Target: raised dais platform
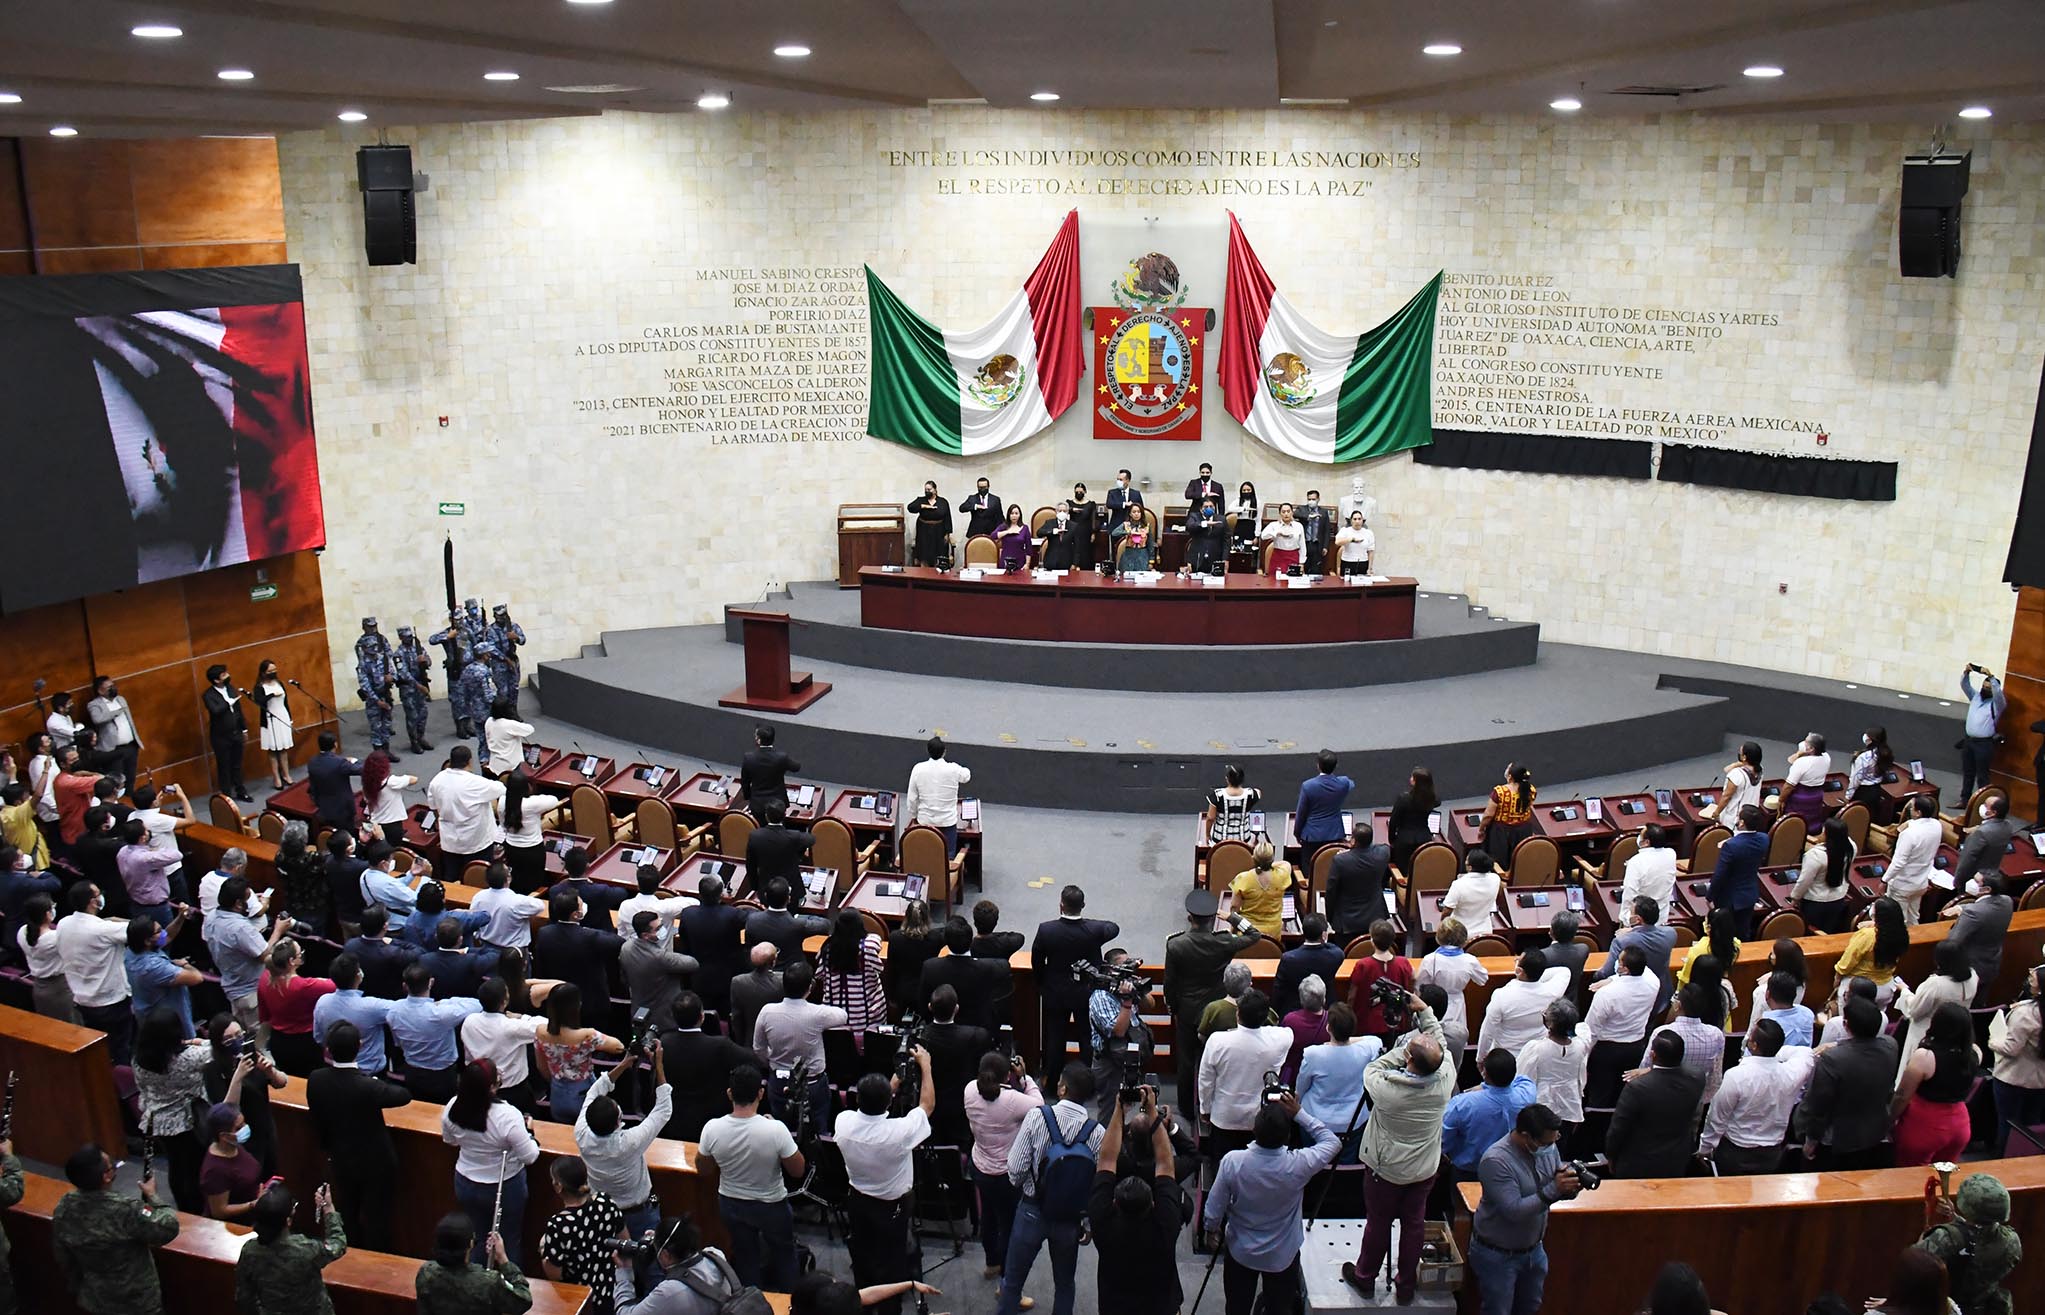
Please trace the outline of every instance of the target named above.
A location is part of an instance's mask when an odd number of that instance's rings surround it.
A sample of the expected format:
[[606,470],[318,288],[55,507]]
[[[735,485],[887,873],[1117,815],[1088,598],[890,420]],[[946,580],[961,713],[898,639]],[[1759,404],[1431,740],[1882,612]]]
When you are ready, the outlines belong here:
[[864,567],[859,573],[862,624],[868,627],[1019,640],[1201,646],[1259,643],[1319,644],[1411,639],[1418,581],[1404,576],[1368,584],[1332,577],[1290,580],[1237,573],[1210,579],[1167,574],[1152,580],[1105,577],[1090,571],[1068,571],[1052,579],[1029,572],[991,572],[975,577],[924,567]]

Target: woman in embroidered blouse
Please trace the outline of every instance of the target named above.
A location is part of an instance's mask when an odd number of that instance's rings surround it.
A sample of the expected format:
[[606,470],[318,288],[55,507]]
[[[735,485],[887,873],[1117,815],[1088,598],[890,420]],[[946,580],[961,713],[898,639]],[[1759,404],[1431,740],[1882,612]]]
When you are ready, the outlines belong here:
[[624,1052],[623,1042],[596,1029],[581,1026],[582,991],[573,983],[562,983],[548,995],[546,1005],[547,1023],[534,1034],[534,1051],[550,1081],[549,1112],[553,1121],[573,1124],[595,1079],[594,1058],[598,1053],[614,1057]]
[[1510,867],[1513,851],[1519,842],[1535,834],[1532,809],[1536,792],[1529,767],[1512,762],[1506,769],[1504,783],[1494,787],[1480,821],[1485,848],[1501,867]]
[[1849,802],[1862,802],[1879,821],[1886,800],[1882,788],[1883,778],[1894,764],[1894,757],[1884,726],[1871,726],[1864,733],[1862,750],[1854,759],[1850,767],[1845,788]]
[[1137,502],[1128,504],[1129,518],[1116,528],[1110,538],[1116,541],[1115,556],[1117,571],[1121,573],[1147,571],[1151,569],[1153,551],[1152,536],[1142,504]]
[[1225,786],[1208,794],[1205,820],[1208,843],[1212,845],[1226,840],[1247,841],[1253,835],[1250,814],[1258,809],[1261,799],[1260,791],[1244,786],[1244,768],[1238,764],[1227,764],[1225,768]]

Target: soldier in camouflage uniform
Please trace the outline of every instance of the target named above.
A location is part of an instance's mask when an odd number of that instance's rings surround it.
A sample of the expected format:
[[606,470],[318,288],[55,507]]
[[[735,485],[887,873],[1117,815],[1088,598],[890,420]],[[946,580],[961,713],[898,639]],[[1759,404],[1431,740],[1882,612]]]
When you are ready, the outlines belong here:
[[493,647],[486,642],[467,650],[466,660],[451,694],[451,700],[464,739],[473,736],[482,746],[484,726],[497,695],[488,664],[494,652]]
[[[25,1181],[21,1163],[13,1153],[11,1139],[0,1139],[0,1209],[12,1207],[22,1200],[25,1193]],[[14,1315],[18,1308],[8,1243],[4,1233],[0,1233],[0,1315]]]
[[2012,1294],[2000,1284],[2022,1259],[2020,1236],[2007,1224],[2011,1201],[2005,1185],[1987,1173],[1975,1173],[1963,1181],[1954,1197],[1954,1217],[1930,1229],[1916,1245],[1936,1256],[1947,1267],[1951,1298],[1964,1315],[2010,1315],[2014,1308]]
[[164,1315],[164,1304],[151,1250],[176,1238],[179,1228],[176,1209],[156,1202],[153,1176],[145,1169],[138,1199],[113,1193],[114,1163],[98,1146],[88,1143],[66,1161],[66,1175],[77,1190],[63,1196],[53,1210],[51,1232],[54,1251],[75,1295],[77,1305],[89,1315]]
[[485,639],[488,627],[479,598],[472,597],[464,600],[462,613],[459,620],[466,648],[471,651]]
[[402,705],[410,749],[414,752],[425,752],[435,747],[426,737],[431,663],[412,626],[400,625],[397,631],[399,642],[393,657],[393,674]]
[[343,1222],[324,1183],[315,1192],[315,1212],[322,1231],[319,1240],[289,1231],[296,1198],[280,1183],[259,1197],[249,1217],[255,1239],[242,1247],[236,1265],[236,1305],[243,1315],[335,1315],[320,1272],[348,1250]]
[[419,1315],[519,1315],[533,1305],[528,1281],[507,1258],[500,1238],[493,1231],[487,1241],[488,1266],[469,1263],[467,1259],[473,1240],[473,1228],[467,1215],[458,1211],[442,1218],[436,1229],[433,1258],[422,1265],[415,1278]]
[[443,667],[451,694],[455,682],[459,675],[463,659],[463,633],[459,614],[451,610],[447,615],[448,625],[427,637],[426,643],[442,647],[444,656]]
[[516,649],[528,641],[521,625],[511,620],[507,604],[500,603],[493,608],[493,618],[485,633],[485,641],[497,647],[498,657],[489,663],[499,699],[509,704],[511,718],[518,719],[518,700],[522,677],[520,661]]
[[356,670],[358,689],[368,720],[372,748],[388,750],[392,735],[393,687],[392,656],[388,641],[378,630],[375,617],[364,617],[362,623],[362,634],[355,644]]

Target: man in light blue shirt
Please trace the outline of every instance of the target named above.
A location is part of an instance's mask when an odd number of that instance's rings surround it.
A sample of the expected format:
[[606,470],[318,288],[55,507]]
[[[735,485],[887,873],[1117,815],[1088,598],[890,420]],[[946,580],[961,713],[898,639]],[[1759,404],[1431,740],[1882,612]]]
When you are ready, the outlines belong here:
[[217,909],[205,917],[202,936],[211,951],[224,994],[236,1019],[248,1036],[256,1036],[261,1025],[257,991],[270,952],[289,930],[289,918],[277,918],[267,939],[249,913],[256,908],[246,877],[235,875],[225,880],[219,888]]
[[489,914],[466,909],[450,909],[446,907],[444,887],[437,881],[427,880],[417,886],[412,917],[401,927],[394,928],[392,934],[398,939],[417,946],[423,953],[437,949],[437,928],[442,918],[454,918],[460,929],[461,944],[473,943],[474,937],[490,923]]
[[[2007,700],[2001,683],[1987,669],[1970,663],[1962,672],[1960,687],[1968,702],[1962,746],[1962,767],[1963,779],[1960,803],[1963,811],[1973,795],[1977,781],[1984,786],[1989,782],[1989,773],[1996,746],[1997,725],[2007,706]],[[1978,672],[1982,678],[1978,691],[1971,678]]]
[[344,952],[333,959],[328,973],[338,989],[316,1001],[313,1018],[313,1038],[324,1046],[329,1030],[344,1020],[356,1027],[361,1035],[357,1066],[365,1073],[382,1073],[388,1066],[385,1038],[385,1027],[394,1002],[367,996],[361,991],[361,967],[354,957]]
[[1761,1017],[1774,1020],[1783,1030],[1785,1046],[1811,1047],[1813,1043],[1814,1015],[1812,1010],[1796,1001],[1798,982],[1788,972],[1778,971],[1770,974],[1765,990],[1766,1009]]
[[[1298,1258],[1304,1241],[1302,1196],[1312,1178],[1333,1163],[1342,1143],[1339,1134],[1300,1110],[1297,1098],[1288,1092],[1278,1102],[1262,1104],[1254,1119],[1252,1145],[1223,1156],[1205,1207],[1206,1226],[1213,1232],[1225,1232],[1224,1282],[1227,1310],[1250,1310],[1261,1282],[1264,1310],[1291,1311],[1300,1304],[1304,1280]],[[1302,1150],[1289,1147],[1295,1124],[1308,1144]]]
[[416,1099],[440,1103],[453,1099],[460,1060],[456,1038],[462,1021],[483,1009],[479,1000],[471,997],[453,997],[437,1001],[432,998],[433,976],[424,964],[414,962],[402,972],[406,997],[389,1005],[387,1016],[388,1029],[404,1057],[406,1084]]
[[[130,989],[132,1009],[138,1019],[160,1006],[169,1008],[179,1017],[183,1037],[188,1039],[194,1035],[194,1025],[190,1007],[189,988],[203,982],[203,976],[199,971],[169,957],[159,946],[160,931],[152,914],[139,914],[129,920],[125,964]],[[163,934],[166,941],[182,927],[181,911]]]
[[1483,1153],[1512,1130],[1519,1111],[1537,1100],[1537,1088],[1531,1080],[1517,1075],[1516,1058],[1506,1050],[1496,1048],[1482,1058],[1481,1065],[1484,1080],[1481,1086],[1454,1096],[1444,1113],[1443,1155],[1463,1178],[1475,1177]]
[[368,846],[364,852],[371,864],[360,876],[359,885],[364,904],[382,904],[389,915],[389,930],[394,935],[402,932],[416,907],[418,882],[427,874],[424,866],[416,869],[410,881],[395,876],[392,871],[392,854],[389,846],[379,841]]

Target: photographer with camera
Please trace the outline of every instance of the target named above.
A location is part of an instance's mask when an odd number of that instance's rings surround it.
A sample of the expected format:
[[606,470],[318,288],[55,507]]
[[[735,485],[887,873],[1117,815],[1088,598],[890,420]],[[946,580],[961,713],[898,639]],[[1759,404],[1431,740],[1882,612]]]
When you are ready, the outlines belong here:
[[[917,1046],[911,1050],[920,1083],[919,1103],[900,1116],[889,1113],[902,1077],[868,1073],[860,1079],[856,1089],[857,1108],[839,1113],[833,1130],[851,1189],[847,1210],[849,1227],[848,1246],[852,1256],[855,1280],[863,1286],[915,1278],[918,1269],[913,1226],[915,1148],[929,1138],[936,1094],[928,1052]],[[898,1313],[901,1301],[895,1297],[881,1307],[890,1315]],[[791,976],[804,964],[788,969]]]
[[[756,1289],[749,1298],[759,1306],[734,1305],[731,1301],[747,1289],[721,1251],[703,1245],[700,1231],[686,1211],[681,1216],[662,1219],[656,1230],[637,1237],[620,1236],[615,1253],[613,1308],[619,1315],[688,1315],[732,1309],[769,1309]],[[662,1276],[641,1298],[636,1292],[638,1266],[650,1260]]]
[[1089,974],[1094,984],[1088,1004],[1094,1061],[1092,1066],[1099,1119],[1108,1120],[1116,1115],[1118,1103],[1128,1102],[1147,1074],[1154,1055],[1154,1044],[1149,1028],[1138,1012],[1150,993],[1149,983],[1136,971],[1137,961],[1125,950],[1116,947],[1104,953],[1105,971]]
[[1390,1248],[1392,1223],[1397,1218],[1401,1235],[1394,1289],[1400,1302],[1410,1301],[1416,1285],[1425,1207],[1441,1158],[1444,1113],[1455,1088],[1455,1066],[1446,1062],[1442,1029],[1427,1001],[1416,993],[1406,1002],[1414,1030],[1410,1039],[1370,1064],[1363,1077],[1372,1112],[1360,1143],[1359,1159],[1366,1166],[1365,1189],[1367,1223],[1358,1260],[1342,1266],[1343,1279],[1367,1296],[1374,1296],[1375,1277]]
[[[1341,1145],[1340,1134],[1301,1111],[1297,1095],[1282,1089],[1265,1094],[1256,1112],[1251,1146],[1225,1154],[1205,1204],[1204,1225],[1214,1246],[1223,1245],[1225,1309],[1228,1315],[1251,1315],[1261,1286],[1263,1311],[1291,1311],[1300,1304],[1304,1282],[1299,1257],[1304,1242],[1303,1195],[1313,1177],[1333,1164]],[[1290,1145],[1296,1127],[1306,1145],[1300,1150]]]
[[1041,1245],[1050,1243],[1054,1283],[1053,1315],[1072,1315],[1078,1242],[1093,1182],[1094,1167],[1106,1134],[1088,1110],[1096,1091],[1092,1070],[1076,1062],[1067,1064],[1059,1078],[1057,1103],[1044,1102],[1019,1128],[1007,1154],[1007,1177],[1020,1196],[1004,1267],[997,1315],[1016,1315],[1022,1308],[1022,1289]]
[[1535,1103],[1519,1111],[1512,1131],[1492,1145],[1481,1157],[1478,1176],[1483,1189],[1471,1233],[1469,1272],[1477,1279],[1482,1315],[1523,1315],[1540,1309],[1548,1264],[1542,1242],[1549,1210],[1554,1201],[1576,1197],[1580,1191],[1598,1186],[1599,1178],[1578,1162],[1563,1163],[1556,1148],[1563,1122],[1547,1106]]
[[[1176,1177],[1176,1159],[1169,1135],[1170,1109],[1157,1104],[1155,1087],[1144,1086],[1140,1105],[1129,1106],[1121,1118],[1110,1118],[1100,1146],[1087,1213],[1098,1255],[1098,1311],[1127,1315],[1175,1315],[1184,1299],[1176,1259],[1177,1238],[1186,1216],[1186,1201]],[[1122,1173],[1124,1136],[1136,1137],[1140,1128],[1149,1135],[1151,1170],[1146,1176]]]

